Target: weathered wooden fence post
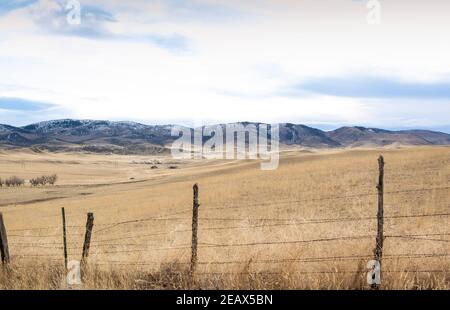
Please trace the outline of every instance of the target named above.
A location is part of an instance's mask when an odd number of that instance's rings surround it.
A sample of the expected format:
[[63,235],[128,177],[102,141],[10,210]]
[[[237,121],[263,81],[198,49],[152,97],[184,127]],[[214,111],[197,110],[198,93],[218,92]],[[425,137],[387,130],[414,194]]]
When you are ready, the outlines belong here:
[[83,250],[82,254],[81,265],[84,266],[86,262],[89,255],[90,243],[91,241],[92,231],[94,224],[94,217],[93,213],[88,213],[87,216],[86,230],[85,234],[85,238],[83,246]]
[[[378,193],[378,201],[377,224],[377,229],[376,246],[374,250],[374,260],[378,262],[379,266],[380,278],[381,280],[381,275],[382,267],[381,269],[382,259],[382,254],[384,239],[384,233],[383,229],[384,223],[384,166],[385,164],[383,155],[378,158],[379,170],[379,179],[377,187]],[[373,284],[372,287],[374,289],[379,289],[381,282],[378,284]]]
[[62,213],[63,235],[63,239],[64,255],[64,260],[66,271],[68,267],[68,260],[67,245],[66,226],[65,210],[63,206],[61,209]]
[[9,263],[9,258],[10,260],[9,254],[8,243],[6,229],[4,224],[3,217],[2,213],[0,211],[0,248],[2,264],[5,266]]
[[192,227],[192,244],[191,261],[190,270],[191,276],[193,276],[195,272],[197,263],[197,247],[198,239],[197,235],[198,231],[198,211],[200,204],[199,206],[198,199],[198,193],[199,189],[197,184],[196,183],[193,187],[193,206]]

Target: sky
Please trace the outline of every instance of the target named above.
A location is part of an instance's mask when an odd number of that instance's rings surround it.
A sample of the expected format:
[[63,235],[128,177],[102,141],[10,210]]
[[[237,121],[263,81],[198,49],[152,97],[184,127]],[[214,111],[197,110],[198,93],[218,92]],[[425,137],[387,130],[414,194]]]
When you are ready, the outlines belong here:
[[67,118],[138,121],[147,124],[169,124],[194,125],[241,121],[282,122],[301,123],[325,129],[355,125],[393,129],[422,128],[450,132],[450,1],[443,0],[206,0],[28,0],[0,0],[0,123],[19,126],[46,120]]

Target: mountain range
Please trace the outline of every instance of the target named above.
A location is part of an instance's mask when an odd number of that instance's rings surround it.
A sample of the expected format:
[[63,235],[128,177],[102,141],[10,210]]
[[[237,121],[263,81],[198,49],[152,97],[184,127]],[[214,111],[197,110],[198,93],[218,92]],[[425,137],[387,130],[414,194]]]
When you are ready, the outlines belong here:
[[[110,121],[65,119],[61,120],[47,121],[20,127],[0,124],[0,148],[4,149],[17,148],[30,148],[35,151],[75,151],[99,153],[134,154],[147,154],[164,153],[169,151],[168,147],[177,137],[171,136],[171,130],[174,125],[157,125],[153,126],[132,122],[116,122]],[[288,123],[282,123],[280,127],[280,143],[284,145],[314,148],[373,147],[393,145],[450,145],[450,134],[425,130],[415,130],[393,131],[374,128],[356,127],[344,127],[330,131],[325,131],[307,126]],[[247,125],[251,123],[244,122],[239,124]]]

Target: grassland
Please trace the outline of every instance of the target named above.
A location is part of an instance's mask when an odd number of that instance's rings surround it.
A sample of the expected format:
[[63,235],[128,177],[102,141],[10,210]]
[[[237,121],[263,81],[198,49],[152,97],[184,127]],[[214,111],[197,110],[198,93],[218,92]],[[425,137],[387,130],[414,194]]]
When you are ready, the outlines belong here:
[[[94,212],[95,222],[88,270],[83,287],[112,289],[215,288],[367,289],[365,267],[372,254],[375,242],[377,201],[376,186],[378,175],[377,156],[383,154],[386,160],[385,231],[383,289],[450,289],[450,233],[449,226],[450,200],[450,147],[340,150],[336,151],[287,151],[282,154],[279,169],[272,171],[261,171],[256,161],[175,161],[168,157],[158,157],[18,152],[0,152],[0,178],[15,175],[28,179],[44,174],[58,173],[58,185],[41,188],[0,188],[0,208],[7,226],[11,259],[10,269],[0,273],[0,288],[18,289],[37,288],[61,288],[64,279],[61,214],[61,207],[65,207],[68,227],[69,259],[80,259],[87,212]],[[189,281],[188,273],[191,235],[192,187],[197,182],[200,188],[199,261],[195,282]],[[154,162],[159,169],[150,169]]]

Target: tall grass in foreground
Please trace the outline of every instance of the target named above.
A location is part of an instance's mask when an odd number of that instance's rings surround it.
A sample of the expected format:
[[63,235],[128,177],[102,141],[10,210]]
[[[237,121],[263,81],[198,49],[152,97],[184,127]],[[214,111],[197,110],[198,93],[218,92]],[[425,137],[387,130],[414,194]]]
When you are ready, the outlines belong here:
[[[0,273],[0,289],[13,290],[26,290],[30,289],[45,290],[76,289],[127,290],[170,290],[193,289],[224,289],[277,290],[281,289],[294,290],[300,289],[319,290],[361,290],[368,289],[365,271],[361,267],[365,265],[361,262],[360,269],[357,273],[342,273],[336,268],[336,273],[328,274],[299,274],[281,270],[277,271],[250,273],[247,267],[243,267],[239,272],[231,273],[198,273],[192,281],[188,268],[181,267],[176,263],[166,264],[157,271],[145,272],[130,268],[98,267],[89,265],[84,274],[82,286],[67,287],[65,279],[66,275],[63,265],[58,264],[12,264],[7,268],[3,268]],[[382,289],[419,290],[450,290],[450,278],[448,273],[426,273],[401,272],[384,274]]]
[[[54,170],[61,178],[60,185],[50,189],[42,187],[2,188],[0,204],[8,234],[8,242],[12,265],[9,271],[0,274],[0,288],[15,289],[64,289],[64,271],[61,265],[64,258],[61,207],[66,209],[67,225],[68,260],[81,258],[86,228],[86,213],[93,211],[95,218],[84,289],[177,289],[184,288],[207,289],[368,289],[365,266],[372,257],[377,233],[377,209],[378,155],[383,154],[386,160],[385,179],[385,210],[382,289],[449,289],[450,259],[450,148],[413,148],[394,150],[359,150],[331,153],[304,154],[295,152],[283,155],[279,169],[269,172],[260,171],[258,163],[211,163],[174,170],[163,176],[140,166],[141,178],[148,177],[146,182],[127,183],[130,176],[138,176],[135,163],[128,166],[129,158],[123,159],[120,174],[114,166],[115,157],[95,156],[75,166],[71,161],[81,159],[58,154],[55,161],[48,162],[48,155],[31,160],[25,156],[37,177]],[[192,186],[196,182],[200,187],[198,267],[196,277],[192,282],[187,271],[191,257],[192,224]],[[0,158],[0,169],[9,175],[21,175],[16,157]]]

